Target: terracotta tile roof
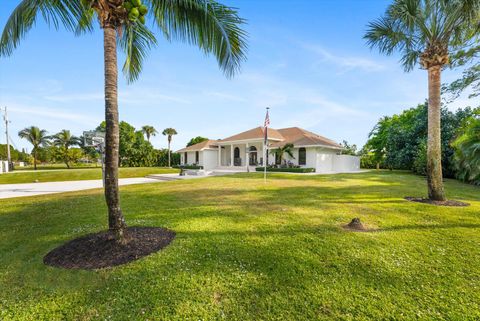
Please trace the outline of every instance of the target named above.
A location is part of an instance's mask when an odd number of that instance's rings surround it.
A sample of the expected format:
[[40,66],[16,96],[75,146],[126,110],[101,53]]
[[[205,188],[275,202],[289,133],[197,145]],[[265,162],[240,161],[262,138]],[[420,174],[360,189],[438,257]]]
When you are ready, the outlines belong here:
[[[280,147],[290,143],[297,147],[298,146],[313,146],[317,145],[334,148],[342,149],[342,146],[329,139],[298,127],[292,127],[290,128],[277,129],[269,128],[268,131],[268,135],[269,139],[273,139],[280,140],[270,144],[271,147]],[[253,129],[243,132],[221,140],[210,140],[203,142],[178,150],[177,152],[199,151],[210,148],[217,148],[217,143],[238,141],[254,139],[264,139],[264,127],[258,127]]]
[[[265,134],[264,133],[264,127],[257,127],[250,130],[231,136],[221,140],[219,140],[219,142],[223,142],[238,141],[242,140],[259,139],[263,139]],[[268,128],[268,137],[271,139],[283,140],[284,138],[276,129]]]
[[284,141],[278,142],[271,144],[272,147],[278,147],[290,143],[296,146],[302,146],[319,145],[326,146],[334,148],[342,148],[341,146],[332,140],[329,139],[298,127],[293,127],[289,128],[278,129],[278,131],[285,139]]
[[199,151],[210,148],[215,148],[217,147],[216,142],[217,144],[217,140],[206,140],[208,141],[201,142],[184,148],[177,151],[176,150],[177,153],[184,152],[195,151]]

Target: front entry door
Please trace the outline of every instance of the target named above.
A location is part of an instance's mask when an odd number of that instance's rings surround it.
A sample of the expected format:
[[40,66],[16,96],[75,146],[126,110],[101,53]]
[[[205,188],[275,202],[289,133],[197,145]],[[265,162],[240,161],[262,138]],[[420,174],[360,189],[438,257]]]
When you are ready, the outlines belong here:
[[251,151],[249,154],[249,164],[250,166],[254,166],[258,164],[257,157],[257,152],[255,151]]

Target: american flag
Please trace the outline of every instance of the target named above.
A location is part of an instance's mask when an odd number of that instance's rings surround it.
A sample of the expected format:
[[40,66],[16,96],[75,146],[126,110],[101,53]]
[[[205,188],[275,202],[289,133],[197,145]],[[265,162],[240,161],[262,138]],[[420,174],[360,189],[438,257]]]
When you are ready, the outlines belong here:
[[265,138],[264,140],[266,146],[268,142],[268,127],[270,124],[269,112],[269,108],[267,106],[267,110],[264,124]]

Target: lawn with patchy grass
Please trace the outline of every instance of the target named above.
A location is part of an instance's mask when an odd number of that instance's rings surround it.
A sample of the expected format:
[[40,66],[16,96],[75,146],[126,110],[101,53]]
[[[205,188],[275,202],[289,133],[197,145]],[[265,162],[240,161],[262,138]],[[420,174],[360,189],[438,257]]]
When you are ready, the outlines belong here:
[[[164,226],[177,232],[176,239],[164,250],[124,266],[96,271],[73,271],[43,266],[42,259],[47,252],[71,239],[106,228],[106,208],[101,190],[95,190],[0,201],[0,320],[272,320],[479,320],[480,314],[480,188],[446,180],[447,197],[470,202],[470,207],[442,207],[405,201],[403,196],[426,196],[425,178],[397,172],[370,172],[359,174],[320,176],[304,176],[288,174],[271,174],[267,184],[263,183],[262,175],[257,173],[121,187],[122,206],[128,223],[132,226]],[[350,232],[341,228],[354,217],[359,217],[376,232]]]
[[[74,169],[66,169],[27,171],[17,171],[0,175],[0,184],[31,183],[36,181],[41,182],[69,181],[82,180],[88,180],[101,179],[102,175],[101,168],[76,168]],[[128,168],[119,168],[119,178],[126,178],[143,177],[152,174],[179,173],[178,169],[159,167],[130,167]]]

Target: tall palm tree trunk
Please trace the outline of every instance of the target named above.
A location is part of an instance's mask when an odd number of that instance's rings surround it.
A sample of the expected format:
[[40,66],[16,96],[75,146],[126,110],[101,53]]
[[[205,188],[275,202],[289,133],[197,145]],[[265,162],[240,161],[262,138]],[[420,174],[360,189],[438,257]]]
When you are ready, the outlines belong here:
[[37,170],[37,163],[36,165],[37,159],[37,152],[35,146],[34,148],[33,154],[34,160],[34,170]]
[[124,243],[125,239],[124,231],[126,228],[126,224],[120,206],[118,182],[119,151],[118,97],[117,96],[118,82],[116,30],[111,26],[104,26],[104,52],[105,74],[105,108],[106,130],[105,167],[105,195],[108,208],[108,213],[109,229],[115,233],[117,241]]
[[168,167],[171,167],[171,146],[170,148],[171,144],[171,139],[168,139]]
[[430,200],[445,201],[443,182],[441,156],[441,117],[441,101],[440,103],[441,93],[440,89],[441,83],[441,66],[437,65],[429,68],[428,73],[429,100],[428,107],[428,137],[427,160],[427,166],[428,192]]

